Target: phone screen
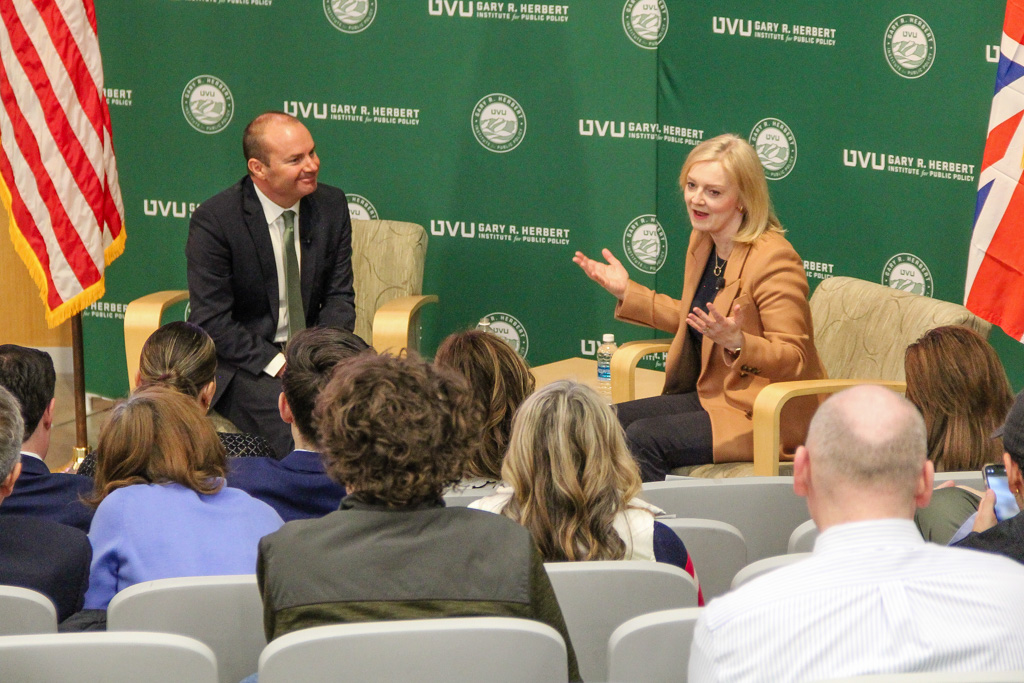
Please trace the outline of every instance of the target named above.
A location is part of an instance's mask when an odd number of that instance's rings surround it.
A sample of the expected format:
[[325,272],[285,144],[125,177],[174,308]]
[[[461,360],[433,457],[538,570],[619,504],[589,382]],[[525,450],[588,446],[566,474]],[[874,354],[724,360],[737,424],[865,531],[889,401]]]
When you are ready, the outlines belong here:
[[1012,517],[1020,512],[1017,502],[1009,487],[1004,466],[988,465],[984,469],[984,476],[988,487],[996,493],[995,513],[997,520],[1002,521]]

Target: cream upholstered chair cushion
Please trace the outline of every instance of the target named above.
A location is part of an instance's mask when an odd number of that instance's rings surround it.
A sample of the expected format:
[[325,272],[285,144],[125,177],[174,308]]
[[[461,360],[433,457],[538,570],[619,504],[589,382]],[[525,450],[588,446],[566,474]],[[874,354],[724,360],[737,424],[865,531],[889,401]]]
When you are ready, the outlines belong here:
[[423,227],[414,223],[386,220],[352,220],[352,256],[355,294],[356,324],[355,333],[373,346],[373,334],[372,325],[375,313],[381,306],[396,298],[421,294],[427,245],[427,236]]
[[957,325],[969,327],[987,338],[992,326],[960,305],[930,298],[849,277],[834,277],[821,282],[811,298],[810,305],[817,350],[831,378],[904,380],[904,358],[906,348],[929,330],[945,325]]

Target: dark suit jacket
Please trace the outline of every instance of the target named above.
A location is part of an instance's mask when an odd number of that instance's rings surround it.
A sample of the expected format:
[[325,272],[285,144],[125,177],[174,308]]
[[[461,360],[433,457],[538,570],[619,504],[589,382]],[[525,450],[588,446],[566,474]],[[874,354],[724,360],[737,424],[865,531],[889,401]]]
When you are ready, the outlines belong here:
[[86,533],[68,526],[37,518],[9,515],[0,518],[0,584],[22,587],[37,591],[49,597],[56,607],[58,620],[62,621],[82,608],[88,583],[92,551]]
[[[219,364],[217,401],[239,367],[257,376],[280,350],[272,343],[277,327],[279,294],[274,253],[265,216],[251,179],[247,178],[201,204],[192,215],[186,247],[187,275],[191,309],[190,320],[204,328],[216,343]],[[340,189],[320,184],[316,191],[301,200],[299,211],[299,230],[301,246],[301,289],[307,326],[328,325],[352,331],[355,323],[354,293],[351,259],[351,225],[346,196]]]
[[22,456],[22,473],[16,482],[12,495],[5,499],[0,507],[0,517],[14,515],[42,518],[75,527],[88,533],[94,510],[81,502],[80,497],[90,495],[93,491],[93,482],[91,478],[75,474],[50,473],[44,462],[31,456]]
[[254,497],[272,506],[286,522],[298,519],[318,518],[339,509],[340,501],[345,495],[345,489],[330,479],[326,473],[319,453],[296,449],[280,461],[264,457],[230,458],[226,485],[244,490]]

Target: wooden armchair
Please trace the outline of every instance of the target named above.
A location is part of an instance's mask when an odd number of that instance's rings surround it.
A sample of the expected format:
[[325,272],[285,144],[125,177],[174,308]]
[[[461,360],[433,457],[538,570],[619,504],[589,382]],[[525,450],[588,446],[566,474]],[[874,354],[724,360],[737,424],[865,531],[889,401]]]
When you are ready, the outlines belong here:
[[[438,301],[438,296],[421,294],[427,244],[426,230],[418,224],[384,220],[363,221],[352,220],[352,258],[355,294],[356,322],[355,333],[380,352],[404,348],[417,349],[419,341],[419,312],[424,305]],[[129,385],[134,388],[141,350],[146,340],[160,326],[162,316],[168,307],[188,299],[188,290],[169,290],[148,294],[129,303],[124,317],[125,347]]]
[[[960,305],[933,299],[850,277],[834,277],[820,283],[810,300],[816,347],[831,379],[771,383],[759,393],[753,408],[754,448],[752,474],[764,476],[778,475],[780,456],[780,415],[785,404],[793,398],[805,395],[831,393],[859,384],[879,384],[901,392],[905,391],[904,357],[906,348],[929,330],[943,325],[959,325],[969,327],[987,337],[992,326]],[[630,400],[634,397],[629,374],[644,355],[669,348],[667,339],[653,342],[633,342],[622,346],[612,359],[613,401]],[[616,380],[621,384],[616,394]]]

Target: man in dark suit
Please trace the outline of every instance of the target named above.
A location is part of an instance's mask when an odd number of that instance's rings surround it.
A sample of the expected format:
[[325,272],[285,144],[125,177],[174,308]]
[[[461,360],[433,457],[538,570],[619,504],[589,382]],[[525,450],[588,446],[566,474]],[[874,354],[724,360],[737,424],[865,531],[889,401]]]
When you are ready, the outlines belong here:
[[[59,620],[64,620],[82,607],[88,583],[91,549],[87,536],[80,530],[43,519],[17,515],[0,515],[0,584],[26,588],[37,591],[49,597],[55,606]],[[8,390],[0,387],[0,504],[11,495],[22,468],[19,455],[24,429],[18,402]],[[5,512],[7,506],[0,505]]]
[[331,379],[334,369],[341,363],[369,349],[368,345],[356,335],[336,328],[322,327],[299,331],[289,342],[285,351],[286,363],[282,381],[283,390],[279,398],[280,417],[290,428],[297,448],[279,462],[265,457],[242,457],[229,459],[228,486],[239,488],[274,507],[285,521],[321,517],[338,509],[346,490],[327,476],[319,450],[317,434],[313,421],[313,410],[321,391]]
[[342,190],[316,182],[320,164],[311,135],[300,121],[279,111],[259,115],[245,128],[243,148],[249,176],[199,206],[192,216],[186,248],[188,284],[191,302],[190,320],[204,328],[216,342],[218,361],[217,392],[212,406],[243,431],[265,436],[280,457],[292,450],[290,429],[278,419],[277,403],[284,360],[282,349],[292,334],[309,326],[328,325],[350,331],[354,329],[355,315],[351,252],[351,223],[346,198]]
[[0,516],[19,515],[43,518],[88,532],[94,510],[82,503],[81,498],[92,493],[94,484],[91,478],[75,474],[51,473],[45,463],[49,449],[54,416],[56,375],[51,357],[46,353],[36,349],[7,344],[0,346],[0,385],[10,391],[21,406],[20,413],[24,425],[25,437],[21,447],[21,474],[14,489],[0,510]]

